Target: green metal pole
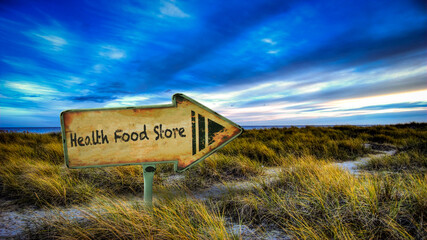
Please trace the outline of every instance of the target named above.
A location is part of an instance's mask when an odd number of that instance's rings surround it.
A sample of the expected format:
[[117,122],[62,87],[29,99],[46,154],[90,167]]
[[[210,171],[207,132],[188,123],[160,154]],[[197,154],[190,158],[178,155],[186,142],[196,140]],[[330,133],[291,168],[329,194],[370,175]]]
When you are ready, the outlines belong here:
[[154,164],[144,164],[143,167],[144,187],[144,202],[146,206],[152,207],[152,193],[153,179],[156,168],[156,165]]

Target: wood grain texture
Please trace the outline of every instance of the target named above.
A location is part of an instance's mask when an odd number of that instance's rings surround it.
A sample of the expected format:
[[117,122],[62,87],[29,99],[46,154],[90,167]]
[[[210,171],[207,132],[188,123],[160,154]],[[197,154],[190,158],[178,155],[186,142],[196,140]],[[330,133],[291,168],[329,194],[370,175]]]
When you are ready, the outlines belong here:
[[[68,111],[63,112],[62,118],[65,137],[66,151],[69,167],[99,166],[169,161],[178,160],[178,168],[183,169],[223,144],[242,131],[239,127],[203,106],[194,103],[185,97],[177,96],[175,100],[177,104],[165,107],[124,109]],[[223,126],[222,130],[210,136],[211,144],[205,143],[205,148],[193,154],[192,111],[212,121]],[[208,127],[206,123],[202,132],[206,136],[202,139],[208,140]],[[160,125],[163,131],[160,136]],[[199,130],[195,136],[199,137]]]

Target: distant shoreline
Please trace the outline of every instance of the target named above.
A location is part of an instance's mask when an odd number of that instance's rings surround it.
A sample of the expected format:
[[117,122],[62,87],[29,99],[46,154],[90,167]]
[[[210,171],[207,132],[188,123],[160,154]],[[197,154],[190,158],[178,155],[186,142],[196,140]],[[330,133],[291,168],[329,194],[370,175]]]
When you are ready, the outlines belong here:
[[38,133],[42,134],[47,133],[58,133],[61,131],[61,127],[0,127],[0,132],[21,132]]
[[[258,129],[284,128],[288,128],[293,127],[302,128],[310,126],[313,127],[323,127],[346,126],[352,126],[365,127],[383,125],[391,125],[408,124],[412,124],[410,123],[400,123],[398,124],[373,124],[357,125],[347,124],[325,125],[260,125],[246,126],[242,126],[245,130]],[[19,132],[40,133],[58,133],[61,131],[61,127],[0,127],[0,132]],[[417,122],[412,122],[415,123],[419,123]]]

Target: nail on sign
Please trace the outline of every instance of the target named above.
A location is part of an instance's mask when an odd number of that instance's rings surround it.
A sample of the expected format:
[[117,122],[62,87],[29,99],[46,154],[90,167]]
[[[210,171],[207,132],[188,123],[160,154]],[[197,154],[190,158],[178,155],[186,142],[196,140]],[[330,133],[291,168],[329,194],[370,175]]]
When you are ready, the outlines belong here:
[[225,145],[242,133],[242,128],[236,124],[183,94],[175,94],[172,98],[172,104],[154,106],[95,109],[68,110],[61,113],[61,124],[65,158],[67,166],[71,168],[96,167],[167,162],[175,162],[175,171],[184,171]]

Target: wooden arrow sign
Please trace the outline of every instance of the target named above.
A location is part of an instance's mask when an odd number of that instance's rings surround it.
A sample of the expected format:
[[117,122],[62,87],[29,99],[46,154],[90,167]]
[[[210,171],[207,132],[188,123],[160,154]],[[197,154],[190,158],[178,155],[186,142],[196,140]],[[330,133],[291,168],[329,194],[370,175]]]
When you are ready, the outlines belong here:
[[93,109],[68,110],[61,113],[61,124],[65,158],[67,166],[71,168],[77,168],[111,166],[139,164],[175,162],[175,171],[182,172],[207,157],[228,143],[242,133],[242,128],[236,124],[192,99],[182,94],[175,94],[172,98],[172,104],[155,106]]

